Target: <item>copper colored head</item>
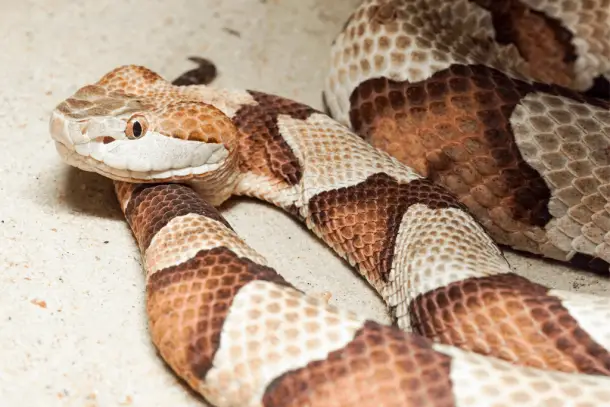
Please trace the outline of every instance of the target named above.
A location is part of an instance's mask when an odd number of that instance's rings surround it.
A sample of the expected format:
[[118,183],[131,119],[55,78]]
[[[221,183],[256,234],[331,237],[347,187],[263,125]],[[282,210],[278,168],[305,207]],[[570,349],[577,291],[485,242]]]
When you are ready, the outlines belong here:
[[53,112],[50,121],[50,132],[60,154],[67,163],[87,171],[96,172],[115,180],[134,182],[188,181],[213,176],[218,173],[227,173],[227,168],[235,165],[237,130],[229,118],[220,110],[195,98],[182,87],[173,86],[154,72],[140,66],[122,66],[105,75],[95,84],[82,87],[73,95],[58,105]]

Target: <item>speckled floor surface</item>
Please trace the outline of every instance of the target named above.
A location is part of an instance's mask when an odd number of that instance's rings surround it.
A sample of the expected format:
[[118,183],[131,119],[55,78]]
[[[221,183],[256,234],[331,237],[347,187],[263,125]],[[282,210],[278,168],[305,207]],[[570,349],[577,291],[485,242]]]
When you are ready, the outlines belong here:
[[[328,46],[358,0],[327,1],[323,0],[129,1],[102,0],[77,3],[65,0],[19,2],[0,0],[0,224],[0,407],[103,406],[204,406],[204,402],[181,384],[159,358],[149,340],[144,309],[143,280],[137,248],[115,200],[109,180],[70,168],[59,160],[47,131],[48,116],[54,105],[86,83],[91,82],[118,65],[132,63],[145,65],[171,80],[194,66],[186,57],[199,56],[212,60],[220,70],[215,85],[266,90],[321,108],[320,90],[328,61]],[[234,200],[222,209],[229,222],[253,247],[269,258],[272,265],[300,288],[312,293],[331,292],[331,302],[357,311],[377,320],[388,321],[381,303],[347,265],[284,213],[250,200]],[[553,287],[610,295],[610,282],[585,273],[507,253],[516,271]]]

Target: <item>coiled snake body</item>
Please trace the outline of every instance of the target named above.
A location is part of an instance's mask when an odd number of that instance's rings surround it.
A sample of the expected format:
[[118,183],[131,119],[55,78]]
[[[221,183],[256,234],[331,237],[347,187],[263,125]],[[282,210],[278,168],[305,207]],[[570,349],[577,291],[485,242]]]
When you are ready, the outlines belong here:
[[[499,12],[486,2],[394,1],[364,1],[333,45],[333,64],[324,96],[335,119],[312,108],[284,98],[255,91],[218,89],[206,86],[174,86],[144,67],[120,66],[59,104],[53,113],[49,127],[61,157],[69,164],[113,178],[121,207],[139,245],[146,274],[147,304],[152,340],[174,371],[215,406],[610,406],[610,298],[552,290],[512,273],[495,241],[522,250],[607,270],[607,204],[608,156],[602,154],[610,135],[609,103],[568,89],[585,90],[609,72],[608,42],[578,37],[578,29],[588,24],[609,32],[608,14],[603,2],[561,3],[568,11],[558,12],[559,2],[503,2]],[[386,302],[398,326],[384,326],[310,297],[291,286],[242,240],[214,207],[234,195],[253,196],[282,208],[301,221],[365,277]],[[520,35],[543,15],[570,17],[566,25],[575,32],[576,60],[554,53],[560,60],[535,64],[519,56],[532,54],[527,45],[504,44],[492,35],[498,15],[534,19],[496,32]],[[541,34],[541,50],[554,39]],[[551,64],[554,77],[541,77]],[[523,12],[527,5],[541,12]]]

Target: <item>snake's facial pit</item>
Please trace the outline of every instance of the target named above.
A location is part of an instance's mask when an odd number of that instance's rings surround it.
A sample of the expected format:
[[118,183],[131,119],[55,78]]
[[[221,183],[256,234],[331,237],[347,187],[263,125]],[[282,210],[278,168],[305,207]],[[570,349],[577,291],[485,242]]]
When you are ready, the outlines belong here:
[[194,178],[219,169],[227,159],[229,152],[224,144],[181,139],[167,136],[154,130],[149,119],[144,114],[133,114],[127,117],[115,117],[111,116],[80,118],[71,117],[56,109],[52,114],[49,126],[51,136],[55,141],[57,150],[65,162],[86,171],[95,172],[112,179],[133,182],[161,181],[175,178],[185,179]]

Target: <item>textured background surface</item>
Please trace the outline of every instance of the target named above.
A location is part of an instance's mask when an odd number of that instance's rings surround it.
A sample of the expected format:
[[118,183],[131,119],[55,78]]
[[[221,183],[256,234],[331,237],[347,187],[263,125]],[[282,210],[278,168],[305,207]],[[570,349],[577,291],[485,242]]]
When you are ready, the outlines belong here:
[[[138,1],[123,2],[106,0],[79,4],[65,0],[16,2],[0,0],[0,67],[0,250],[0,406],[202,406],[201,400],[186,389],[165,366],[150,344],[144,312],[144,284],[137,247],[121,214],[109,181],[95,175],[73,170],[60,162],[47,131],[48,116],[56,103],[120,64],[143,64],[171,80],[194,66],[186,57],[200,56],[212,59],[220,70],[216,85],[266,90],[321,108],[321,89],[329,58],[328,46],[358,0],[326,1],[320,0]],[[350,269],[290,217],[268,206],[248,200],[234,200],[222,211],[234,228],[282,274],[300,288],[312,293],[331,292],[331,302],[357,311],[381,321],[387,321],[382,304]],[[553,287],[610,295],[610,282],[590,275],[508,253],[514,270]]]

